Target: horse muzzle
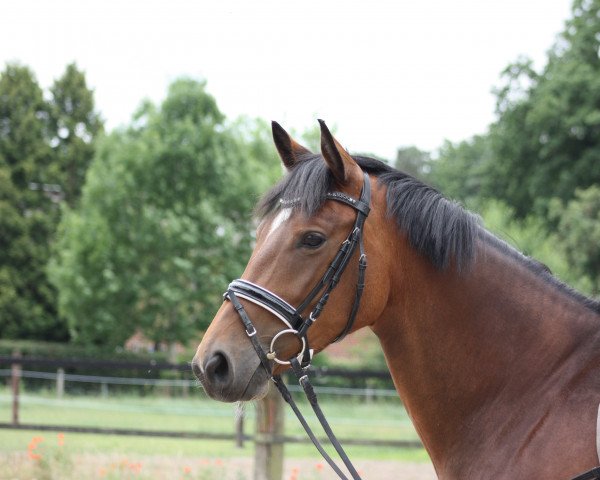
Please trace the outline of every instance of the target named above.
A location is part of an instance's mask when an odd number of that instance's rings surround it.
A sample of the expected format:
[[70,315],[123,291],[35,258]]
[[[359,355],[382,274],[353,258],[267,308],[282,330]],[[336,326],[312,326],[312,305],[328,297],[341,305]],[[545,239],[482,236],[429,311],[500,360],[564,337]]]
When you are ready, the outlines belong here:
[[225,402],[245,401],[260,398],[266,394],[268,387],[268,377],[253,351],[246,353],[237,351],[232,353],[222,349],[202,351],[202,342],[192,362],[192,370],[202,385],[207,395],[213,399]]

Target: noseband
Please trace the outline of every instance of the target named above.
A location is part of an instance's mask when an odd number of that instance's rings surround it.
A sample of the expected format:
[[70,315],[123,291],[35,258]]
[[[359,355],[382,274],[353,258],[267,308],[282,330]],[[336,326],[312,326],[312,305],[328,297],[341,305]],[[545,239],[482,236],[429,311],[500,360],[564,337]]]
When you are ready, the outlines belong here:
[[[370,209],[370,189],[369,176],[363,172],[363,187],[358,200],[342,192],[337,191],[326,193],[326,199],[343,203],[355,209],[357,214],[353,229],[340,247],[326,271],[317,283],[298,306],[294,307],[282,298],[265,288],[243,279],[238,279],[231,282],[223,299],[231,301],[241,320],[264,369],[275,384],[286,402],[290,405],[312,441],[328,463],[342,479],[346,477],[321,446],[295,404],[287,388],[279,375],[272,375],[272,361],[282,365],[290,365],[304,390],[323,428],[354,479],[361,479],[331,430],[317,402],[316,395],[307,375],[312,355],[307,336],[308,330],[318,319],[329,299],[330,293],[337,285],[355,251],[359,248],[358,277],[354,300],[346,325],[333,341],[338,341],[345,337],[352,327],[355,320],[364,288],[364,277],[367,264],[363,238],[363,228]],[[256,335],[257,331],[241,303],[240,297],[265,309],[282,321],[286,328],[275,335],[271,341],[269,351],[265,352]],[[302,347],[299,353],[287,360],[278,358],[275,349],[276,340],[285,334],[294,335],[300,340]],[[307,316],[302,315],[313,303],[314,305]]]

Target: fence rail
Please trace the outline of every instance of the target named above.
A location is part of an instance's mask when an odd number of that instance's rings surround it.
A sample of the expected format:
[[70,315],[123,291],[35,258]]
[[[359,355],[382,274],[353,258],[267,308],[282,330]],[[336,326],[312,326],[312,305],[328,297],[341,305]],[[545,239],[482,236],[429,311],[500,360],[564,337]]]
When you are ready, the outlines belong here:
[[[0,369],[0,377],[9,378],[12,392],[12,422],[0,423],[0,429],[56,431],[82,433],[184,438],[235,441],[238,446],[245,441],[263,442],[264,435],[255,436],[245,434],[243,430],[243,421],[237,420],[235,432],[227,433],[134,429],[65,425],[53,425],[21,422],[19,418],[20,398],[20,379],[25,378],[49,380],[56,382],[56,391],[59,396],[63,395],[65,382],[98,383],[102,385],[128,385],[190,388],[199,384],[193,379],[172,379],[125,377],[98,375],[86,375],[65,373],[64,368],[72,367],[111,368],[160,371],[165,370],[190,372],[189,364],[172,364],[164,362],[136,362],[66,359],[49,359],[38,357],[0,356],[0,364],[10,365],[11,368]],[[394,397],[398,394],[392,389],[380,389],[316,386],[317,393],[341,395],[363,396],[367,398],[380,397]],[[343,444],[381,447],[385,446],[401,448],[421,448],[422,444],[416,440],[377,440],[361,438],[340,438]],[[353,379],[360,378],[367,379],[371,378],[382,379],[389,378],[389,372],[359,371],[320,368],[315,370],[315,374],[322,376],[333,376]],[[274,444],[291,443],[310,443],[306,436],[289,436],[278,434],[272,434],[267,436],[269,442]],[[43,372],[21,369],[26,366],[56,367],[58,372]],[[290,391],[300,391],[300,386],[290,385]]]
[[[71,367],[84,368],[144,370],[148,372],[165,370],[170,371],[191,372],[190,363],[172,363],[154,360],[138,361],[82,359],[72,358],[60,359],[30,356],[6,355],[0,355],[0,365],[10,365],[17,364],[23,366],[54,367],[71,368]],[[391,380],[391,376],[387,370],[358,369],[360,370],[326,367],[316,367],[312,366],[310,372],[316,376],[338,377],[346,379],[366,379]]]
[[[0,429],[42,431],[54,431],[59,432],[99,434],[172,438],[236,441],[240,438],[234,434],[205,432],[186,432],[180,431],[129,429],[70,426],[60,425],[34,424],[20,424],[4,423],[0,422]],[[351,438],[339,438],[344,445],[354,445],[380,447],[409,448],[422,448],[422,443],[416,440],[374,440]],[[286,436],[271,435],[268,442],[277,444],[286,443],[297,443],[308,444],[312,442],[305,436]],[[256,441],[256,436],[244,434],[243,441]],[[325,443],[329,440],[325,437],[320,437],[320,441]]]
[[[124,377],[91,375],[71,374],[65,373],[60,370],[56,372],[45,372],[21,370],[20,374],[21,378],[26,378],[52,380],[58,382],[72,382],[96,384],[117,385],[146,386],[169,387],[194,387],[199,386],[198,380],[174,379],[150,379],[134,377]],[[317,394],[325,394],[345,396],[360,396],[369,398],[378,397],[397,397],[397,390],[374,388],[336,387],[320,386],[314,387]],[[12,374],[12,369],[0,369],[0,377],[10,377]],[[289,385],[288,388],[291,392],[301,392],[302,388],[298,385]],[[61,389],[57,385],[57,390]]]

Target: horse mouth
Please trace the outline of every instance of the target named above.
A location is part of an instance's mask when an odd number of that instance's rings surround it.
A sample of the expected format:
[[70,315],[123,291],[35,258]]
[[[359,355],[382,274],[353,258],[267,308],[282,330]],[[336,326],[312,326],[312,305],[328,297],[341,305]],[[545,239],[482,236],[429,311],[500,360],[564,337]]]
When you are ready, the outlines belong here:
[[235,379],[227,383],[210,381],[196,360],[192,361],[192,370],[194,374],[199,381],[207,395],[212,399],[223,402],[230,403],[241,401],[250,401],[263,398],[268,393],[269,378],[263,367],[259,364],[252,374],[246,381]]

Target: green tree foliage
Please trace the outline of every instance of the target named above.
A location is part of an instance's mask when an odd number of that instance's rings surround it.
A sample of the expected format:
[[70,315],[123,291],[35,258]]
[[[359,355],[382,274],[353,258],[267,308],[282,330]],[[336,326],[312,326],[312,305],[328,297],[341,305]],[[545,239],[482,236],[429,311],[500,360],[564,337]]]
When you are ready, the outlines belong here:
[[61,225],[51,275],[60,292],[60,311],[67,318],[73,338],[80,343],[118,346],[138,328],[155,341],[189,341],[200,328],[205,327],[221,303],[221,295],[230,279],[240,275],[250,253],[252,224],[251,211],[259,195],[281,170],[271,148],[266,125],[245,120],[229,125],[202,83],[182,78],[171,85],[166,98],[159,107],[147,102],[141,108],[128,129],[114,132],[101,141],[90,169],[79,207],[67,210]]
[[436,160],[429,163],[431,169],[427,179],[435,186],[440,189],[447,195],[462,202],[471,208],[479,208],[489,195],[489,187],[493,180],[487,173],[488,166],[491,161],[492,154],[489,143],[489,136],[477,135],[471,139],[456,144],[446,141],[440,149]]
[[[598,281],[599,277],[597,265],[590,262],[590,257],[597,262],[600,258],[600,224],[599,220],[600,204],[600,188],[592,187],[587,190],[578,192],[577,199],[571,201],[565,206],[556,200],[551,207],[554,216],[560,217],[560,228],[555,231],[549,231],[543,219],[532,214],[524,218],[516,218],[513,209],[499,200],[490,200],[481,204],[480,212],[485,221],[485,226],[501,238],[525,254],[544,264],[561,280],[585,293],[592,295],[600,293]],[[587,250],[582,249],[582,245],[586,246]]]
[[50,114],[52,135],[56,135],[50,140],[56,153],[56,161],[50,166],[49,175],[56,183],[60,184],[63,197],[69,206],[74,206],[78,198],[85,179],[85,175],[94,153],[93,139],[103,130],[103,125],[98,113],[95,111],[93,93],[87,86],[84,73],[77,69],[76,64],[70,64],[61,78],[56,80],[50,90],[52,100]]
[[429,152],[423,151],[414,146],[410,146],[408,147],[403,147],[398,149],[394,163],[394,167],[401,171],[423,180],[427,178],[429,172],[431,157]]
[[[55,290],[47,279],[46,268],[50,253],[50,247],[60,216],[59,204],[65,193],[64,186],[70,184],[77,192],[84,177],[69,182],[65,165],[80,163],[85,166],[86,153],[81,150],[69,153],[58,139],[61,134],[67,139],[60,112],[65,104],[78,105],[79,98],[88,98],[85,107],[72,107],[81,114],[93,112],[92,93],[86,89],[76,88],[68,79],[76,78],[85,85],[83,74],[70,65],[64,76],[56,82],[47,101],[30,68],[10,63],[0,75],[0,338],[32,338],[54,340],[68,339],[66,324],[57,315]],[[86,144],[90,150],[95,130],[87,132]],[[82,132],[86,127],[82,125],[74,128]],[[71,114],[64,112],[62,118]]]
[[537,73],[529,59],[522,58],[507,67],[502,74],[503,85],[496,90],[498,119],[490,126],[488,134],[457,144],[445,143],[432,167],[429,179],[444,192],[481,212],[486,220],[488,215],[502,220],[502,225],[520,239],[516,246],[549,265],[562,279],[588,293],[599,293],[600,272],[597,249],[600,242],[597,231],[599,206],[596,202],[597,189],[600,184],[600,0],[574,0],[572,17],[548,54],[547,65]]
[[576,188],[586,188],[600,181],[600,0],[576,0],[573,5],[573,15],[548,55],[548,61],[542,72],[536,73],[530,60],[522,58],[507,67],[502,74],[503,85],[496,90],[498,119],[490,127],[489,133],[455,145],[447,143],[441,148],[439,160],[432,163],[431,177],[436,184],[451,195],[463,199],[480,199],[497,198],[510,205],[517,216],[523,218],[531,213],[541,215],[553,226],[547,215],[549,202],[553,197],[565,202],[574,197]]
[[585,283],[584,289],[596,295],[600,294],[600,185],[595,185],[585,189],[576,189],[575,198],[564,204],[557,200],[551,203],[551,216],[558,222],[557,235],[565,251],[566,256],[573,271],[578,272]]
[[506,85],[498,91],[498,121],[490,128],[495,160],[490,166],[490,175],[497,179],[494,195],[512,205],[517,215],[522,217],[533,211],[546,215],[550,198],[556,197],[564,201],[574,198],[576,187],[585,188],[600,182],[600,0],[576,0],[573,5],[573,17],[567,23],[565,30],[549,53],[548,62],[541,74],[534,73],[530,61],[522,60],[504,70]]
[[46,181],[48,166],[54,157],[48,143],[49,125],[49,104],[43,99],[43,93],[31,71],[26,67],[15,65],[7,65],[0,78],[0,336],[6,338],[24,337],[31,338],[43,336],[56,339],[64,338],[66,331],[56,324],[55,297],[54,291],[46,279],[44,271],[49,252],[48,241],[58,217],[58,207],[41,191],[31,190],[30,185]]

